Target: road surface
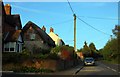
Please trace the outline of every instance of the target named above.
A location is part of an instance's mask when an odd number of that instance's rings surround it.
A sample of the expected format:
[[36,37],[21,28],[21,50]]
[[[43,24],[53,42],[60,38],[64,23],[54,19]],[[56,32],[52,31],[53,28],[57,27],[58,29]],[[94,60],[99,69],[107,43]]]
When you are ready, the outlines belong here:
[[95,66],[84,66],[76,75],[80,76],[80,75],[84,77],[93,77],[91,76],[98,77],[96,76],[101,77],[108,77],[106,76],[111,77],[120,77],[120,71],[119,73],[118,69],[111,68],[108,66],[99,62],[98,63],[97,61]]

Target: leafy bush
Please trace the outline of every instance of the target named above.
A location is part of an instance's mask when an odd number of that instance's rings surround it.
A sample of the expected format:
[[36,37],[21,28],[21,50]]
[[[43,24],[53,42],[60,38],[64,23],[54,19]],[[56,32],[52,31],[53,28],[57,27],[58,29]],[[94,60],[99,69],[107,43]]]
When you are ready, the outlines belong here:
[[50,53],[48,56],[48,59],[52,59],[57,60],[59,59],[59,56],[58,55],[54,53]]
[[26,49],[23,49],[22,54],[29,55],[32,53]]
[[22,67],[18,70],[19,69],[13,69],[14,72],[21,72],[26,73],[37,72],[35,73],[41,72],[39,73],[43,72],[50,73],[48,72],[53,72],[53,70],[48,69],[44,69],[40,68],[42,69],[37,69],[34,67]]
[[26,59],[27,59],[31,56],[21,53],[11,52],[3,52],[2,55],[2,62],[3,64],[12,63],[19,63]]
[[54,60],[59,59],[58,55],[54,53],[50,53],[48,54],[40,54],[32,55],[33,58],[40,59],[56,59]]
[[77,57],[76,53],[74,52],[74,48],[69,46],[58,46],[54,48],[51,50],[51,53],[53,53],[59,56],[60,58],[65,60],[66,59],[76,59]]
[[120,55],[120,52],[118,52],[118,43],[116,42],[118,42],[116,38],[113,39],[108,41],[100,53],[102,54],[105,60],[111,61],[115,61],[119,63],[120,63],[120,59],[119,61],[118,59]]

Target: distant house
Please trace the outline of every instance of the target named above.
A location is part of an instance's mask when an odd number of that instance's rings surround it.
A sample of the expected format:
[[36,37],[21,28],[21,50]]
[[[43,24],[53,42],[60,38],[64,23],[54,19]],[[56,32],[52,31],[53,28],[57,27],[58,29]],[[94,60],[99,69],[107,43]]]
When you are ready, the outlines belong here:
[[41,52],[48,51],[50,48],[55,47],[55,43],[54,42],[45,31],[46,31],[46,29],[43,25],[42,29],[39,27],[34,23],[30,21],[23,27],[23,32],[22,30],[23,34],[23,37],[25,45],[26,48],[30,51],[34,53],[35,52]]
[[64,41],[56,34],[55,35],[54,30],[51,26],[50,31],[50,33],[48,34],[55,42],[56,46],[58,46],[65,45]]
[[6,4],[5,7],[2,2],[2,7],[1,5],[0,8],[1,6],[2,8],[2,46],[3,44],[2,51],[5,52],[21,52],[22,50],[23,39],[22,38],[21,31],[22,25],[21,24],[20,15],[19,14],[13,15],[11,15],[11,8],[10,4]]

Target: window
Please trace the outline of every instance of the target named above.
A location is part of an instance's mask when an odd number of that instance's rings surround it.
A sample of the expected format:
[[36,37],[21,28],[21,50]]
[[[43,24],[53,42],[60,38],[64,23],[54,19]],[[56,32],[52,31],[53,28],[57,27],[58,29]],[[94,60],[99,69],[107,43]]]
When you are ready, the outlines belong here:
[[5,51],[9,51],[9,43],[7,43],[3,46],[5,46],[4,49],[5,47]]
[[35,39],[35,34],[33,33],[31,34],[30,35],[30,39],[33,40]]
[[5,48],[5,51],[9,51],[9,48]]
[[14,51],[14,48],[10,48],[10,51]]

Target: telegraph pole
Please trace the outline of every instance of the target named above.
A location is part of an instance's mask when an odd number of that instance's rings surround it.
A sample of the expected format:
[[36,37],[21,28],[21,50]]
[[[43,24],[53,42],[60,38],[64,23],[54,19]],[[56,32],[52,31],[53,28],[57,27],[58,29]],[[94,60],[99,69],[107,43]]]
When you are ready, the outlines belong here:
[[76,15],[74,13],[73,17],[74,15],[74,51],[76,51]]

